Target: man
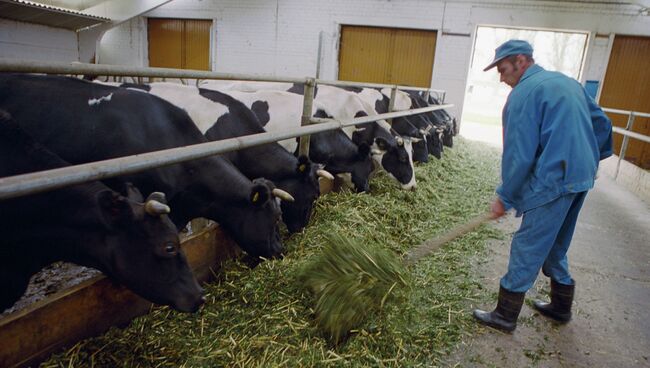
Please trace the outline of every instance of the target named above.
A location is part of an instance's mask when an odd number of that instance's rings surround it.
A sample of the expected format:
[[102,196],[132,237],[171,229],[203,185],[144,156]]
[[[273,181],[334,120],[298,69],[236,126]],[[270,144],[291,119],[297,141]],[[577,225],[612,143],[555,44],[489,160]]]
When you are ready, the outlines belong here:
[[520,228],[514,235],[511,245],[508,270],[501,280],[497,306],[491,313],[476,309],[473,314],[479,322],[507,332],[513,331],[527,291],[534,283],[541,267],[544,274],[551,279],[551,303],[536,301],[533,306],[542,314],[561,322],[570,321],[575,284],[569,272],[566,254],[573,234],[578,215],[588,190],[593,187],[599,161],[612,155],[611,121],[577,81],[558,72],[547,71],[534,63],[532,46],[528,42],[520,40],[509,40],[496,49],[494,60],[483,71],[496,67],[501,81],[513,87],[502,113],[503,129],[502,182],[496,191],[497,197],[491,205],[493,218],[501,217],[509,208],[515,208],[517,216],[523,216]]

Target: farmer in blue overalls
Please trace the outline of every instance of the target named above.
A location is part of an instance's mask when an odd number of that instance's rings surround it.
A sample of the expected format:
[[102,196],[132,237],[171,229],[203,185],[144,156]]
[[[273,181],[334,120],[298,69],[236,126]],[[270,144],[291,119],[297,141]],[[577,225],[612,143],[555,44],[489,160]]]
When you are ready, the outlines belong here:
[[501,279],[497,306],[493,312],[474,310],[474,316],[479,322],[504,331],[513,331],[527,291],[534,283],[540,270],[551,279],[550,303],[535,301],[534,306],[539,312],[560,322],[570,321],[575,283],[569,271],[566,253],[570,244],[578,215],[589,189],[593,187],[599,161],[612,155],[611,121],[577,81],[558,72],[547,71],[534,63],[532,46],[528,42],[520,40],[509,40],[497,48],[494,60],[483,71],[496,67],[502,81],[512,88],[502,113],[503,129],[502,184],[496,190],[497,197],[490,207],[494,218],[500,217],[511,208],[515,208],[517,217],[523,215],[521,226],[512,239],[507,273]]

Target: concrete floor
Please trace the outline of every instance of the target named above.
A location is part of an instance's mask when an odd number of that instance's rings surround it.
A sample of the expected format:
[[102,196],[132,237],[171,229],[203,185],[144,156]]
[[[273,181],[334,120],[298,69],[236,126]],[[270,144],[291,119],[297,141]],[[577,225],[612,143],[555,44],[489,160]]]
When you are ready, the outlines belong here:
[[[605,176],[601,176],[587,198],[580,216],[569,254],[570,269],[577,284],[573,319],[568,325],[558,325],[535,312],[529,305],[525,305],[520,316],[517,330],[512,334],[506,334],[487,328],[480,328],[480,333],[467,339],[449,358],[445,365],[469,367],[650,367],[650,206]],[[510,215],[495,224],[509,235],[507,239],[495,241],[490,245],[490,254],[476,266],[485,286],[494,289],[495,299],[500,277],[506,271],[511,234],[518,228],[520,220]],[[547,279],[542,274],[527,295],[527,304],[537,297],[545,298],[549,288]],[[493,305],[480,305],[481,308],[493,308]]]

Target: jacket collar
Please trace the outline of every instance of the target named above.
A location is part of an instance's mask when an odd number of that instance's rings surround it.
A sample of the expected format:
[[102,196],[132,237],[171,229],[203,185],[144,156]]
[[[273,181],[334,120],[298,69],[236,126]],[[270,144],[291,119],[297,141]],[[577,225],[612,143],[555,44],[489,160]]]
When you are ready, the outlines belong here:
[[545,69],[540,66],[536,64],[533,64],[526,70],[520,79],[517,85],[518,85],[526,79],[531,76],[545,70]]

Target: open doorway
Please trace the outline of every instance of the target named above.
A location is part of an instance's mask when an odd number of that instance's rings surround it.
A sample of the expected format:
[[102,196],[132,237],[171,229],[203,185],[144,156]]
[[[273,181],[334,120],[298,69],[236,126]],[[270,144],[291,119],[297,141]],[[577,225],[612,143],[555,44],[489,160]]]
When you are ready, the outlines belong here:
[[501,112],[511,88],[500,81],[496,68],[483,72],[484,68],[493,60],[495,47],[510,39],[521,39],[530,42],[534,50],[534,58],[536,63],[548,70],[559,71],[573,78],[580,80],[583,67],[588,37],[587,32],[508,28],[490,26],[479,26],[476,34],[472,61],[468,77],[462,116],[460,134],[469,139],[483,141],[498,147],[502,146]]

